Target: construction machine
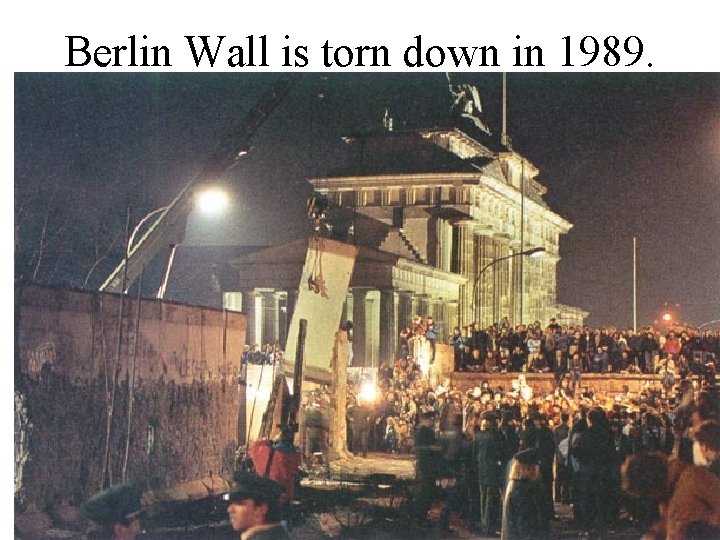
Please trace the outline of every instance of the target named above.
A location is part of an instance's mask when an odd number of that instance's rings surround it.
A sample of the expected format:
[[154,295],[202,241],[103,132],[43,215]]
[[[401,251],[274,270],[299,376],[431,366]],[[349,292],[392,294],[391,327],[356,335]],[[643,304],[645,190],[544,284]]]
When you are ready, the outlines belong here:
[[139,276],[143,268],[149,264],[163,249],[168,248],[168,254],[164,268],[162,281],[156,297],[163,298],[177,247],[184,239],[187,220],[193,206],[193,200],[196,190],[208,181],[217,179],[229,170],[245,155],[250,151],[252,138],[269,116],[286,97],[292,86],[292,79],[284,77],[273,84],[264,92],[258,101],[231,132],[223,139],[216,149],[205,161],[200,170],[180,191],[168,205],[157,209],[143,218],[134,231],[149,223],[139,240],[134,241],[134,233],[129,239],[124,257],[98,289],[102,292],[126,292]]

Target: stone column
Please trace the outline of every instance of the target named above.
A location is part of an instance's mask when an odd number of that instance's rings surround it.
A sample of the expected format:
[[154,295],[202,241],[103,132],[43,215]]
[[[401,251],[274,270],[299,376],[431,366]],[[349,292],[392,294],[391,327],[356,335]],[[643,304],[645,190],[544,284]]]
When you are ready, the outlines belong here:
[[447,303],[442,299],[435,299],[433,302],[431,311],[436,323],[439,323],[437,339],[438,342],[445,342],[447,338],[448,324]]
[[343,311],[341,319],[341,324],[352,320],[353,306],[353,297],[352,293],[349,289],[346,294],[346,298],[343,307]]
[[445,331],[445,335],[447,340],[453,334],[453,330],[456,326],[460,326],[457,318],[458,308],[458,301],[451,301],[447,303],[446,311],[447,315],[447,319]]
[[365,361],[363,365],[366,367],[376,367],[379,365],[378,360],[380,346],[379,295],[372,294],[368,294],[365,301]]
[[263,338],[264,342],[272,344],[279,340],[280,336],[279,327],[279,293],[274,291],[263,293]]
[[[477,309],[476,320],[480,323],[482,327],[486,327],[493,322],[493,309],[495,290],[495,278],[499,269],[495,265],[489,266],[478,282],[477,287]],[[491,238],[485,235],[477,235],[478,257],[478,271],[490,264],[495,260],[495,254]]]
[[456,225],[456,233],[458,236],[458,248],[456,266],[458,273],[468,278],[467,284],[460,286],[459,303],[459,310],[458,317],[461,324],[465,325],[469,323],[472,317],[472,296],[476,267],[476,260],[474,250],[474,241],[473,224],[469,221],[464,221]]
[[[492,311],[493,315],[492,322],[498,322],[504,317],[512,318],[511,300],[510,265],[510,260],[505,260],[498,264],[494,274],[494,290]],[[494,258],[506,257],[509,253],[509,251],[506,240],[494,238],[493,246]]]
[[352,366],[358,366],[365,365],[366,339],[367,332],[366,325],[366,301],[368,288],[352,288],[353,300],[353,334],[352,347],[353,355]]
[[415,295],[416,303],[416,310],[414,314],[420,315],[424,320],[430,313],[430,304],[429,300],[428,295],[424,294]]
[[246,339],[246,343],[252,347],[253,344],[258,343],[260,336],[257,336],[256,328],[257,316],[255,299],[260,295],[252,289],[242,289],[242,309],[247,318]]
[[[520,283],[521,274],[520,269],[520,256],[508,259],[508,263],[510,270],[510,299],[511,303],[509,316],[511,325],[519,324],[519,321],[521,317],[520,312],[520,296],[519,298],[521,288]],[[513,248],[513,254],[519,250],[519,246]]]
[[442,237],[440,241],[441,253],[440,264],[437,266],[446,271],[451,271],[452,265],[452,256],[453,232],[452,227],[448,222],[443,220],[440,227],[440,233]]
[[412,319],[413,314],[412,310],[413,304],[413,292],[401,291],[398,294],[398,332],[410,324]]
[[397,321],[397,312],[396,297],[394,289],[385,289],[380,291],[380,318],[379,322],[380,328],[380,362],[386,360],[390,362],[395,359],[397,348],[399,331]]
[[288,333],[298,297],[298,290],[286,290],[285,315],[285,320],[281,321],[280,336],[281,345],[284,349],[287,343]]

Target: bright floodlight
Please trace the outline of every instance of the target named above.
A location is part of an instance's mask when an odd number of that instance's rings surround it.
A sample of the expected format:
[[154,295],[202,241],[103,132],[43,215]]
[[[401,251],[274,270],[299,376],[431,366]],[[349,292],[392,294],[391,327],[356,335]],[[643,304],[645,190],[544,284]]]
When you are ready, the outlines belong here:
[[217,188],[201,190],[197,195],[197,205],[201,212],[205,214],[216,215],[221,213],[228,207],[228,196],[226,192]]
[[672,319],[672,315],[670,313],[666,312],[662,314],[662,319],[667,322],[671,320]]
[[377,396],[377,390],[375,384],[371,382],[365,382],[361,384],[361,389],[359,394],[360,400],[367,403],[374,402]]

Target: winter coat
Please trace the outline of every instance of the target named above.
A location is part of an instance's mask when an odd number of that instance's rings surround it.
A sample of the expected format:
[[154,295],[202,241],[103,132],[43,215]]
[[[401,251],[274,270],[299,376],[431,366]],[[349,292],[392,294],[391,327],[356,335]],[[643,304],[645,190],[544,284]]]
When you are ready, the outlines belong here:
[[478,469],[478,484],[482,486],[494,486],[501,487],[504,483],[504,472],[506,460],[503,437],[499,431],[495,429],[478,431],[475,436],[473,447],[473,451]]
[[555,452],[555,445],[552,431],[548,427],[543,427],[538,431],[537,446],[540,456],[540,466],[541,478],[545,481],[552,481],[553,477],[553,463]]
[[512,423],[504,423],[499,426],[502,436],[503,434],[506,456],[507,460],[511,459],[520,449],[520,438],[516,428]]
[[579,462],[581,472],[591,472],[601,475],[613,460],[614,456],[614,449],[611,444],[611,438],[608,431],[598,426],[592,426],[587,431],[575,435],[571,451],[573,455]]
[[546,537],[548,526],[544,513],[545,503],[540,483],[536,480],[511,480],[507,487],[503,504],[502,519],[501,540],[536,540]]
[[427,481],[436,477],[439,467],[439,456],[437,444],[438,442],[436,438],[434,428],[424,425],[420,425],[415,434],[415,446],[417,457],[417,475],[418,479]]

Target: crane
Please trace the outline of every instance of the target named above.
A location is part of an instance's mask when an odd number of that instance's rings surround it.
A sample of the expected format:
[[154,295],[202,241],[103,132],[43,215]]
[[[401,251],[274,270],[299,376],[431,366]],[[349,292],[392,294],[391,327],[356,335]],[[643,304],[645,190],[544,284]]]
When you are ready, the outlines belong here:
[[192,209],[193,197],[196,189],[209,179],[217,178],[234,166],[240,158],[249,152],[251,139],[269,116],[288,94],[292,86],[292,78],[283,77],[271,85],[239,123],[221,142],[216,149],[205,161],[199,172],[186,184],[169,204],[150,213],[136,226],[136,231],[146,222],[146,218],[153,218],[151,222],[144,233],[137,242],[129,241],[126,250],[126,255],[98,289],[107,292],[126,292],[138,277],[143,268],[165,247],[170,248],[157,298],[163,298],[176,249],[184,237],[188,217]]

